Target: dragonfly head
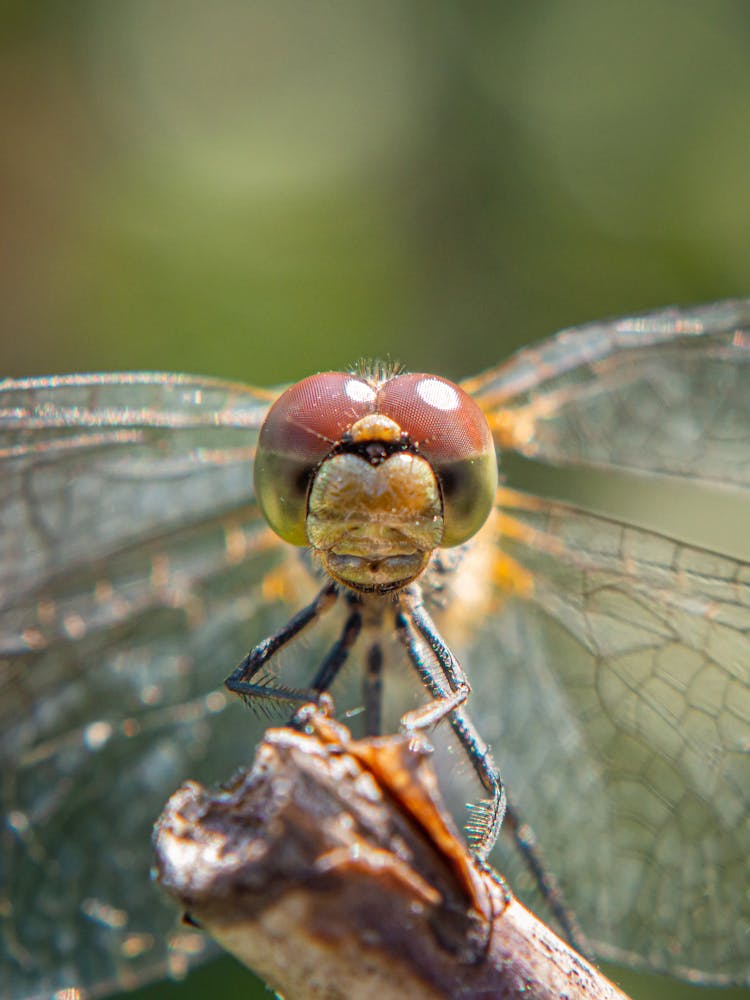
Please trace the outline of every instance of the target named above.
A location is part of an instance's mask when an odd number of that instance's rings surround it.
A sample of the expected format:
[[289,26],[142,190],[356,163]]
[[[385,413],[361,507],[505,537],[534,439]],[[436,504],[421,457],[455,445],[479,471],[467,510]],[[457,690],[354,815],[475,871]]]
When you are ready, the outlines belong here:
[[313,546],[330,576],[354,590],[385,592],[403,587],[422,573],[436,547],[462,544],[482,526],[491,508],[497,484],[497,465],[492,438],[483,412],[463,390],[444,379],[427,375],[399,375],[375,379],[344,373],[323,373],[304,380],[284,392],[270,409],[260,433],[255,468],[256,495],[273,530],[292,544]]

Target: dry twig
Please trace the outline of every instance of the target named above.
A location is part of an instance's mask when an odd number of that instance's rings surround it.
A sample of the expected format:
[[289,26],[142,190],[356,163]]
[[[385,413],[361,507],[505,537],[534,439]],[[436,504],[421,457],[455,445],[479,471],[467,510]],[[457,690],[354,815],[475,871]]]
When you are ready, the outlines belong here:
[[159,879],[191,918],[280,993],[294,999],[483,998],[623,1000],[624,995],[527,910],[492,875],[477,870],[442,803],[425,744],[400,737],[353,741],[346,729],[321,713],[311,711],[308,731],[270,729],[250,771],[239,774],[223,791],[211,792],[189,782],[170,799],[154,833]]

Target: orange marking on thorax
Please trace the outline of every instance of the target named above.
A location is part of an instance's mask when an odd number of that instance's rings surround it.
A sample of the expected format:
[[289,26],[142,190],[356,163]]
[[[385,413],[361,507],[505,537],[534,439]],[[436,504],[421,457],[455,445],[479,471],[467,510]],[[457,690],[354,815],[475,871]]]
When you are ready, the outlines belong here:
[[287,566],[279,566],[269,571],[264,577],[262,583],[262,596],[264,601],[271,602],[289,600],[289,591],[290,575]]
[[538,396],[526,405],[511,409],[498,409],[485,413],[496,444],[500,449],[514,449],[528,456],[535,452],[535,440],[538,423],[554,415],[560,410],[566,399],[567,390],[563,389]]
[[313,577],[301,564],[296,552],[289,552],[284,560],[265,574],[261,586],[263,600],[269,602],[282,601],[292,607],[296,607],[309,600],[314,583]]
[[485,414],[496,445],[502,450],[518,450],[531,438],[533,431],[533,423],[527,419],[525,421],[519,411],[499,410]]
[[503,552],[497,551],[494,557],[491,576],[493,584],[501,590],[504,596],[516,596],[528,599],[532,595],[534,588],[533,575],[514,559]]

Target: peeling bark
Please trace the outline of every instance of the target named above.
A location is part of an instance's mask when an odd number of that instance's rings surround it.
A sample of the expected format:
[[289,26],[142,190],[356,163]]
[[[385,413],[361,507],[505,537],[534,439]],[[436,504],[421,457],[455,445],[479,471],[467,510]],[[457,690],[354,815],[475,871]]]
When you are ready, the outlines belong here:
[[170,799],[154,831],[158,879],[189,917],[282,995],[299,1000],[421,998],[622,1000],[625,996],[514,898],[499,878],[477,868],[442,803],[425,743],[396,736],[354,741],[346,729],[323,714],[310,711],[308,730],[271,729],[257,752],[255,765],[218,792],[188,782]]

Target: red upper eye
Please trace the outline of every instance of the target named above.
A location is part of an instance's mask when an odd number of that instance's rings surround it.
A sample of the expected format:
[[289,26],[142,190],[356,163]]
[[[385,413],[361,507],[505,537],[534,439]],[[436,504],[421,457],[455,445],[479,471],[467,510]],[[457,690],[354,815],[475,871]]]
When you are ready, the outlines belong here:
[[396,422],[431,465],[440,485],[443,504],[443,546],[460,545],[477,532],[486,519],[493,505],[498,475],[497,464],[491,432],[483,412],[472,398],[456,385],[439,377],[423,374],[396,376],[384,384],[378,393],[378,411]]
[[314,464],[322,460],[355,421],[375,410],[376,392],[368,383],[348,373],[327,372],[308,377],[292,386],[281,395],[272,406],[260,431],[259,445],[263,448]]
[[485,415],[474,400],[458,386],[443,378],[426,374],[408,374],[392,378],[383,385],[378,394],[378,411],[392,418],[406,432],[422,454],[437,463],[472,458],[494,450],[491,433]]
[[260,430],[254,471],[256,495],[269,523],[281,537],[296,545],[307,545],[305,525],[308,486],[317,467],[354,422],[375,410],[376,391],[366,382],[348,373],[329,372],[311,376],[292,386],[279,397],[270,409]]

